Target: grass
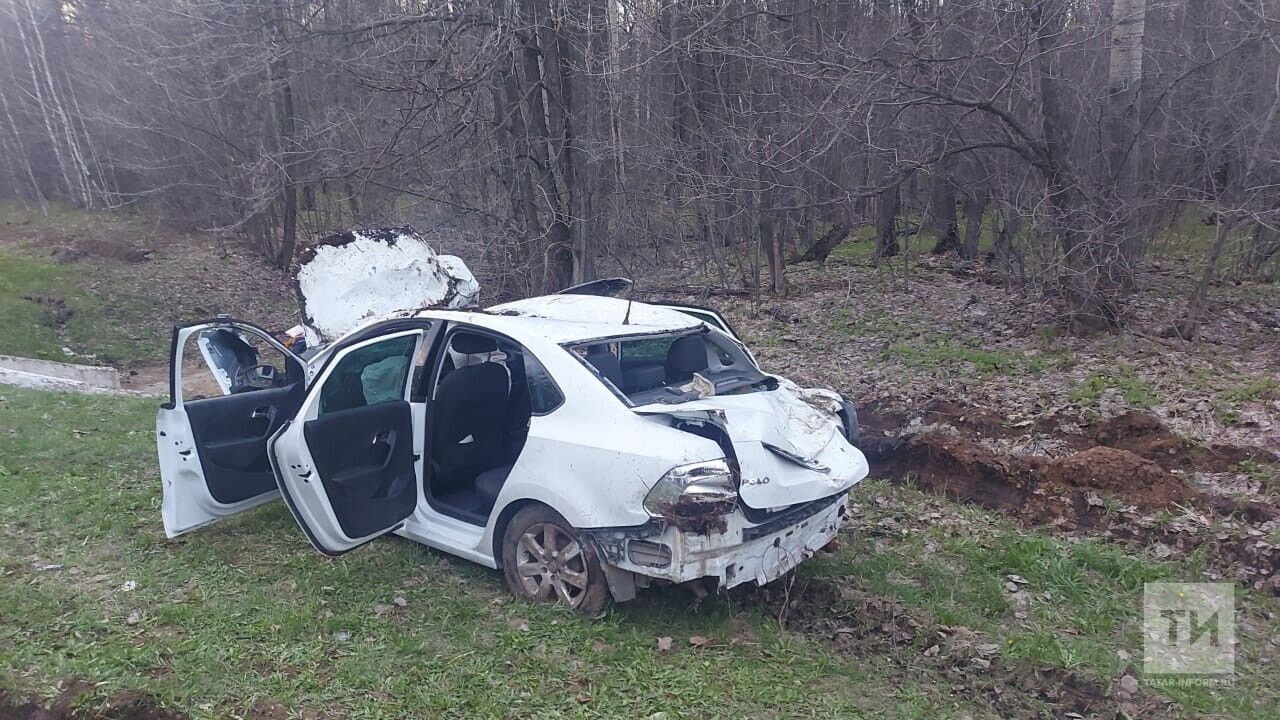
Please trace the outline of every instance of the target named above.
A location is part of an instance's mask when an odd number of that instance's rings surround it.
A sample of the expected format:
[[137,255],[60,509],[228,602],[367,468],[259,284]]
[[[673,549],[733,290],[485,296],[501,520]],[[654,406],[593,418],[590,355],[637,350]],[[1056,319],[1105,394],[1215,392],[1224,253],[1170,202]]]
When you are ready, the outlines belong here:
[[827,307],[823,314],[830,336],[839,337],[873,339],[887,343],[881,353],[883,360],[914,369],[933,373],[946,372],[974,373],[986,376],[1015,375],[1038,375],[1050,370],[1064,370],[1074,366],[1078,360],[1072,352],[1052,346],[1052,338],[1045,339],[1041,347],[1022,349],[991,348],[980,338],[965,333],[963,328],[935,319],[923,319],[918,323],[904,323],[900,319],[883,314],[863,314],[851,307]]
[[974,372],[984,375],[1039,375],[1052,368],[1063,369],[1075,364],[1074,355],[1064,351],[1017,350],[986,348],[979,339],[935,333],[928,333],[916,339],[891,343],[883,352],[887,360],[897,360],[925,370],[952,372],[961,371]]
[[1240,385],[1229,388],[1219,393],[1219,397],[1222,401],[1236,404],[1249,402],[1266,401],[1280,398],[1280,380],[1270,377],[1257,377],[1249,379]]
[[1117,392],[1127,405],[1136,409],[1149,409],[1159,400],[1155,387],[1150,383],[1138,377],[1133,366],[1123,363],[1118,363],[1113,370],[1090,373],[1075,387],[1068,394],[1069,400],[1087,409],[1095,408],[1105,393],[1110,390]]
[[[145,224],[138,216],[83,211],[60,204],[49,204],[49,216],[13,203],[0,204],[0,317],[6,318],[8,331],[0,333],[0,353],[60,361],[133,367],[162,361],[167,357],[170,325],[225,312],[283,328],[297,310],[286,284],[271,280],[256,258],[241,256],[208,238]],[[150,251],[149,260],[133,262],[110,256],[123,249]],[[54,253],[65,255],[61,263]]]
[[[1204,555],[1156,560],[1142,549],[1027,531],[988,511],[869,481],[853,497],[860,509],[836,554],[817,556],[800,568],[793,588],[798,602],[818,583],[857,591],[829,610],[855,620],[867,611],[863,598],[891,601],[922,624],[921,632],[901,644],[876,635],[848,652],[825,632],[782,617],[759,600],[713,597],[694,609],[683,590],[653,589],[597,621],[511,599],[499,574],[398,539],[383,539],[335,560],[317,555],[278,502],[173,541],[164,538],[159,519],[160,486],[154,459],[154,401],[1,389],[0,397],[0,689],[50,698],[71,678],[94,683],[80,703],[90,709],[121,690],[142,691],[196,719],[280,714],[360,718],[457,717],[1048,717],[1064,713],[1013,681],[996,689],[1019,698],[1019,712],[1002,712],[983,689],[1004,680],[925,658],[937,625],[968,628],[996,648],[999,665],[1015,672],[1060,667],[1107,686],[1141,666],[1140,609],[1144,582],[1202,578]],[[146,263],[57,264],[42,238],[88,232],[97,217],[55,205],[49,217],[0,205],[0,220],[16,242],[0,242],[0,311],[14,330],[0,335],[0,351],[60,359],[63,345],[123,364],[163,359],[168,324],[223,309],[252,319],[288,303],[255,287],[241,288],[222,251],[175,237]],[[836,337],[875,341],[884,359],[925,373],[1027,376],[1075,365],[1075,355],[1045,346],[1025,351],[986,347],[946,324],[913,324],[832,307],[823,330]],[[1178,704],[1173,716],[1264,717],[1280,705],[1269,639],[1280,634],[1280,601],[1241,589],[1236,686],[1230,689],[1170,688],[1160,691]],[[1118,392],[1134,405],[1155,400],[1155,390],[1126,365],[1087,377],[1074,400],[1095,405],[1105,392]],[[1244,380],[1219,392],[1223,404],[1273,399],[1276,386]],[[771,321],[761,346],[793,346],[791,324]],[[122,232],[150,232],[124,215],[102,222]],[[27,297],[59,297],[72,312],[60,322],[52,307]],[[1025,581],[1019,596],[1006,590],[1011,574]],[[846,241],[834,257],[873,245]],[[669,653],[656,646],[665,636],[674,639]]]
[[1280,482],[1271,466],[1265,465],[1252,460],[1244,460],[1233,466],[1233,470],[1247,476],[1252,480],[1258,483],[1264,492],[1270,492],[1280,490]]
[[129,365],[159,360],[167,348],[167,328],[155,324],[155,309],[145,297],[122,295],[109,298],[86,284],[83,269],[70,264],[64,265],[31,254],[0,247],[0,314],[10,322],[10,331],[0,334],[0,353],[75,363]]
[[[511,600],[499,574],[398,539],[381,540],[335,560],[316,555],[278,502],[174,541],[164,540],[159,521],[159,483],[153,459],[152,401],[5,389],[0,405],[0,558],[0,687],[52,697],[61,681],[83,677],[97,684],[90,705],[122,689],[142,690],[196,718],[228,717],[271,703],[333,717],[652,717],[830,717],[919,718],[991,712],[978,700],[953,698],[953,678],[914,666],[928,639],[843,656],[821,637],[784,626],[759,606],[717,598],[692,611],[682,590],[651,590],[598,621]],[[903,602],[911,614],[983,633],[999,646],[1007,664],[1063,666],[1108,683],[1122,668],[1121,649],[1139,657],[1136,625],[1142,582],[1195,575],[1194,566],[1151,560],[1099,541],[1069,542],[1019,530],[986,512],[906,490],[868,482],[856,499],[877,509],[860,517],[838,554],[816,558],[801,569],[801,579],[835,582]],[[1169,691],[1184,706],[1248,718],[1252,702],[1280,702],[1259,660],[1266,637],[1244,636],[1238,685],[1227,695],[1204,690]],[[1002,586],[1010,573],[1026,578],[1031,599],[1026,618],[1018,620]],[[1242,605],[1251,618],[1280,611],[1275,602],[1244,593]],[[884,538],[871,533],[887,516],[913,531]],[[673,652],[658,651],[658,637],[673,637]],[[713,640],[697,649],[687,642],[694,635]],[[1032,714],[1051,711],[1031,697]],[[884,508],[866,499],[888,497]]]
[[[740,717],[779,713],[796,717],[868,716],[892,718],[928,717],[936,706],[973,710],[950,700],[944,683],[916,682],[905,696],[885,672],[836,654],[812,638],[780,632],[770,620],[718,602],[690,614],[684,592],[653,592],[599,622],[510,600],[499,574],[396,539],[382,541],[330,561],[313,552],[282,506],[275,504],[175,541],[164,540],[159,523],[159,482],[153,465],[152,402],[6,390],[0,408],[0,481],[5,487],[0,548],[6,580],[0,587],[0,686],[51,696],[64,678],[90,678],[102,698],[119,689],[145,689],[167,705],[184,709],[194,717],[227,717],[267,701],[338,717],[646,716],[664,710],[671,717]],[[686,642],[692,634],[713,638],[713,647],[694,650]],[[676,651],[662,654],[655,645],[660,636],[675,637]]]
[[[1200,582],[1202,556],[1164,561],[1097,539],[1068,540],[1022,531],[1003,519],[971,506],[961,506],[907,489],[865,485],[861,495],[893,498],[889,503],[866,503],[861,525],[879,527],[890,517],[899,528],[919,523],[919,518],[942,515],[943,519],[886,542],[883,538],[851,534],[838,554],[814,561],[814,572],[852,578],[858,586],[893,597],[944,624],[965,626],[985,634],[1010,657],[1034,664],[1081,670],[1099,677],[1113,677],[1141,667],[1141,603],[1145,582]],[[1218,693],[1204,688],[1170,688],[1163,691],[1187,710],[1231,717],[1259,717],[1258,709],[1280,707],[1280,688],[1274,687],[1270,643],[1280,629],[1276,598],[1239,591],[1237,595],[1237,686]],[[1004,588],[1008,577],[1015,575],[1025,581],[1019,589],[1026,594],[1025,617],[1019,617],[1016,598]]]

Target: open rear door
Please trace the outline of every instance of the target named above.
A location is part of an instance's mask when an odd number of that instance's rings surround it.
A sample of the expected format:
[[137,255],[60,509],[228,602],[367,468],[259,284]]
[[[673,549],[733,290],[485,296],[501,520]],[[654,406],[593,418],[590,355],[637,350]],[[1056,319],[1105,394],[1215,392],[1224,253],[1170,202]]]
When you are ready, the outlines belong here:
[[[276,498],[278,492],[267,452],[268,439],[295,413],[305,396],[304,363],[257,326],[233,320],[217,320],[174,328],[171,349],[170,378],[170,401],[161,407],[157,417],[157,447],[162,479],[162,516],[167,537],[171,538]],[[232,337],[252,361],[234,366],[209,362],[209,346]]]
[[279,486],[294,516],[316,548],[327,555],[338,555],[399,528],[417,507],[419,494],[425,404],[410,395],[417,368],[423,366],[430,339],[429,328],[392,332],[338,349],[310,388],[295,419],[271,441],[271,455],[276,468]]

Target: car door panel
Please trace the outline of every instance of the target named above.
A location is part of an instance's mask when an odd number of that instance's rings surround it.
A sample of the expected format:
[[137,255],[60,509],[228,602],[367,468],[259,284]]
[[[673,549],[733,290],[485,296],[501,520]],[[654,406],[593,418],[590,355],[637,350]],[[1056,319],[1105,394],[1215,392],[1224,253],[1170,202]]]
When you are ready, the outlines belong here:
[[200,459],[210,493],[217,502],[232,504],[276,489],[276,483],[267,456],[267,439],[290,417],[292,410],[300,406],[304,391],[302,383],[297,381],[293,386],[194,401],[184,404],[194,440],[200,448]]
[[[268,438],[293,416],[305,396],[305,368],[302,360],[277,343],[267,331],[248,323],[221,318],[174,329],[171,346],[170,377],[171,398],[158,410],[156,440],[162,483],[162,516],[167,537],[174,537],[277,498],[278,492],[267,454]],[[184,397],[184,373],[195,373],[204,362],[183,363],[184,353],[195,349],[206,334],[228,334],[257,341],[264,349],[274,349],[284,367],[279,386],[258,388],[243,385],[230,394],[194,399]],[[205,395],[201,389],[187,389],[186,395]]]
[[370,535],[387,524],[401,521],[412,513],[417,501],[413,433],[410,403],[402,401],[383,403],[331,413],[305,423],[303,429],[306,442],[311,451],[315,472],[331,502],[338,522],[345,534],[352,538]]
[[423,327],[413,330],[401,329],[358,341],[337,351],[309,389],[297,416],[270,440],[271,458],[281,493],[294,516],[317,550],[329,555],[339,555],[400,527],[417,508],[420,484],[423,404],[409,387],[434,340],[436,327],[423,321]]

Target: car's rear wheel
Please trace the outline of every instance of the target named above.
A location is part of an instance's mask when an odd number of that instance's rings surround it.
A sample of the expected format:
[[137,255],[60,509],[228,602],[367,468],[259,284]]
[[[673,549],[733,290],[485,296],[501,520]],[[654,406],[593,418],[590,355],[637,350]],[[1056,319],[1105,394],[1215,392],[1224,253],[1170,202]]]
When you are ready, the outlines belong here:
[[560,602],[582,613],[594,616],[604,611],[610,598],[606,579],[595,551],[581,539],[575,529],[555,511],[543,505],[532,505],[517,512],[506,528],[502,546],[503,566],[508,585],[515,595],[536,601]]

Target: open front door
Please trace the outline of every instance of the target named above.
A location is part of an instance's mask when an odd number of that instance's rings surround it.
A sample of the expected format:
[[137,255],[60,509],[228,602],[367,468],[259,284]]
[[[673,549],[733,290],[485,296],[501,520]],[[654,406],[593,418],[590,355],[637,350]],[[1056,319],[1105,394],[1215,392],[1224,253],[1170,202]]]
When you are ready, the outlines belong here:
[[417,367],[423,367],[430,337],[428,328],[387,333],[337,350],[308,392],[297,415],[271,442],[271,455],[276,468],[279,486],[292,513],[316,548],[327,555],[338,555],[398,528],[416,510],[419,494],[425,404],[410,395]]
[[[227,516],[237,514],[275,498],[278,492],[267,452],[268,439],[297,411],[305,394],[304,364],[263,330],[250,324],[231,320],[215,320],[174,329],[171,348],[170,399],[158,412],[156,440],[162,479],[162,516],[167,537],[175,537]],[[233,365],[209,362],[210,345],[233,341],[245,362]]]

